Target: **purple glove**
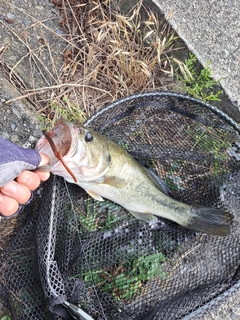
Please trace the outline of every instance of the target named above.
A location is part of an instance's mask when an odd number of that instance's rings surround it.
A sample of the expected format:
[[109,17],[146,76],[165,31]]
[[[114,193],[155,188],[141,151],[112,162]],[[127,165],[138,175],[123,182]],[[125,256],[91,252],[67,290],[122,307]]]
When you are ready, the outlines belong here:
[[36,150],[32,149],[25,149],[18,146],[0,137],[0,187],[13,180],[24,170],[32,170],[38,167],[41,160],[41,158],[39,154]]

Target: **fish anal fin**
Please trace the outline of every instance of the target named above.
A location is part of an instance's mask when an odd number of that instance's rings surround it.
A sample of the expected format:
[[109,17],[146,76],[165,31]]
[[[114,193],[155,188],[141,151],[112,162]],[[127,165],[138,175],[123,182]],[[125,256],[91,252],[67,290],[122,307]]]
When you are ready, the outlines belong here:
[[93,191],[89,190],[86,190],[87,193],[93,198],[99,201],[104,201],[104,199],[98,194]]
[[134,217],[140,220],[142,220],[149,223],[153,223],[157,221],[158,219],[157,217],[150,213],[145,213],[139,212],[129,211]]

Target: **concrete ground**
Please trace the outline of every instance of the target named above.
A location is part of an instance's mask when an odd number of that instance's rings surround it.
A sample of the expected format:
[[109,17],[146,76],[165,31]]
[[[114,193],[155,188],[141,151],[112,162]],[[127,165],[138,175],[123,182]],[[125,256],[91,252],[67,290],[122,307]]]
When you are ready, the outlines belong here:
[[226,1],[222,0],[207,0],[203,1],[193,0],[152,0],[160,9],[164,13],[166,18],[179,35],[184,41],[188,47],[197,57],[204,67],[209,60],[212,75],[216,80],[221,79],[221,84],[224,90],[234,105],[240,110],[240,0],[230,0]]

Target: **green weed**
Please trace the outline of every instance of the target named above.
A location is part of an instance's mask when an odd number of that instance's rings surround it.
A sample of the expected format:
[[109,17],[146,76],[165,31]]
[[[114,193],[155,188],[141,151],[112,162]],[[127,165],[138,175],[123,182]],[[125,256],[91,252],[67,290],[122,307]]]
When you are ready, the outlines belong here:
[[0,320],[11,320],[12,318],[8,315],[4,315]]
[[60,105],[55,102],[51,102],[50,105],[51,112],[49,113],[47,118],[45,115],[37,115],[38,119],[43,125],[43,127],[49,130],[52,129],[57,119],[61,118],[66,120],[70,122],[74,121],[79,123],[83,123],[86,119],[86,116],[84,112],[80,109],[78,105],[71,102],[67,97],[63,97],[62,101],[63,105]]
[[221,90],[219,90],[219,80],[217,81],[211,78],[210,63],[208,62],[205,68],[201,69],[199,73],[197,70],[197,59],[194,54],[190,54],[189,58],[184,63],[174,58],[173,60],[177,65],[175,73],[178,79],[178,80],[182,81],[185,89],[188,94],[196,98],[206,101],[220,101],[219,96],[224,92]]
[[85,212],[82,212],[78,207],[74,208],[75,211],[78,215],[79,221],[84,228],[89,232],[93,232],[101,229],[102,231],[106,230],[106,231],[111,229],[119,223],[119,221],[126,220],[130,214],[119,205],[110,201],[105,199],[103,202],[97,201],[89,197],[85,202]]
[[89,232],[93,232],[97,230],[97,228],[96,219],[98,214],[98,210],[95,207],[95,203],[97,203],[90,198],[86,200],[85,205],[85,209],[86,213],[84,213],[80,210],[77,208],[75,208],[76,213],[79,215],[79,220],[83,227]]
[[[227,151],[230,146],[231,148],[231,141],[230,143],[226,132],[224,130],[215,128],[214,131],[210,128],[205,129],[204,132],[201,128],[198,132],[196,129],[192,130],[189,126],[188,128],[188,132],[195,141],[195,147],[199,150],[203,152],[208,153],[212,156],[213,159],[211,163],[211,167],[213,175],[215,176],[225,172],[225,168],[224,164],[228,160],[228,155]],[[220,140],[219,137],[223,137]]]
[[[176,172],[179,170],[179,166],[180,162],[179,160],[175,160],[171,165],[171,167],[167,174],[166,175],[165,181],[170,189],[170,190],[174,191],[178,191],[180,187],[179,186],[176,182],[177,182],[177,176]],[[178,179],[181,180],[181,178]]]
[[122,142],[121,145],[123,149],[128,150],[129,144],[129,142]]
[[121,262],[118,266],[106,268],[99,270],[93,271],[92,273],[86,272],[83,276],[84,280],[88,283],[94,282],[95,286],[101,287],[102,290],[120,300],[129,300],[138,293],[140,293],[142,287],[145,282],[154,278],[155,277],[162,279],[166,279],[167,275],[162,269],[162,263],[167,259],[161,252],[147,256],[143,256],[136,259],[132,259],[125,262]]

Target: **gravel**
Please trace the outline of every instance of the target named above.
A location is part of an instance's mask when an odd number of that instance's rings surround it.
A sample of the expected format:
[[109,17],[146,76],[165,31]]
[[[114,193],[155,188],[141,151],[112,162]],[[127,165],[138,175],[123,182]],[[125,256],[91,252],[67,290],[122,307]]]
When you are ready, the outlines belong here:
[[5,102],[16,95],[20,96],[20,92],[19,92],[4,78],[0,76],[0,86],[1,90],[0,95],[0,137],[7,139],[25,148],[35,147],[34,146],[37,140],[41,134],[41,125],[36,115],[35,109],[24,99],[19,100],[9,105]]

